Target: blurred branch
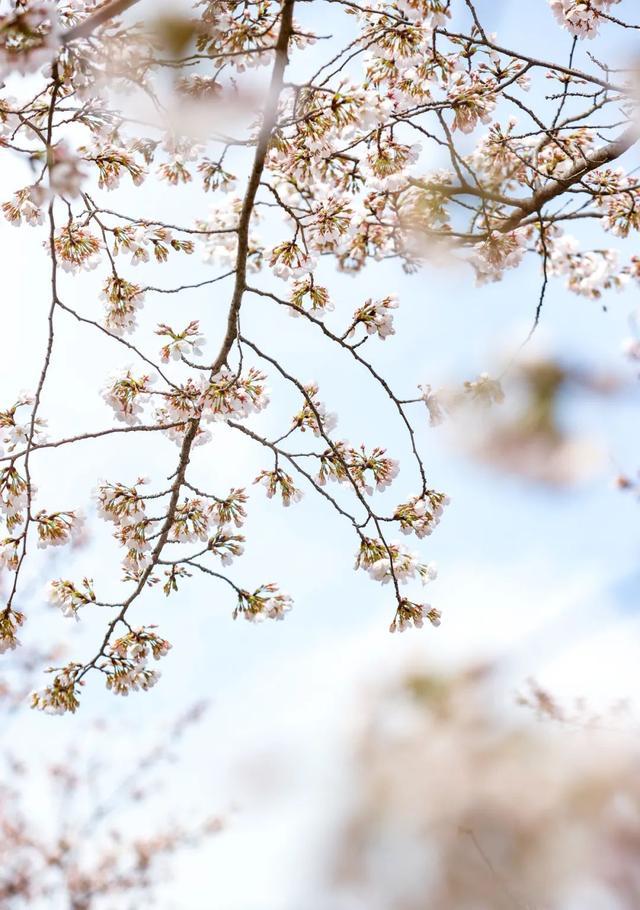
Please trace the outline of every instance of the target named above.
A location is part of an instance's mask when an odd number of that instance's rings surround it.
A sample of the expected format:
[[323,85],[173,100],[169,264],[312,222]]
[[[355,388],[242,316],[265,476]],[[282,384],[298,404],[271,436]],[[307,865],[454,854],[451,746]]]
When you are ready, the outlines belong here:
[[88,37],[98,27],[113,18],[119,15],[138,2],[140,0],[113,0],[113,2],[107,3],[94,14],[82,22],[66,31],[62,37],[63,44],[67,44],[75,40]]

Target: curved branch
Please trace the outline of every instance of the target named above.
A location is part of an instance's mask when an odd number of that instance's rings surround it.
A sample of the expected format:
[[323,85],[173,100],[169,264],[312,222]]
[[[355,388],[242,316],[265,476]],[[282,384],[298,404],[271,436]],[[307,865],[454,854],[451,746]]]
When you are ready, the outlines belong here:
[[590,172],[617,159],[636,143],[639,137],[638,126],[634,125],[629,128],[617,139],[603,146],[592,155],[585,158],[572,166],[568,171],[565,176],[551,180],[529,198],[518,205],[517,210],[503,222],[499,229],[503,233],[514,229],[527,217],[541,210],[543,206],[566,191]]

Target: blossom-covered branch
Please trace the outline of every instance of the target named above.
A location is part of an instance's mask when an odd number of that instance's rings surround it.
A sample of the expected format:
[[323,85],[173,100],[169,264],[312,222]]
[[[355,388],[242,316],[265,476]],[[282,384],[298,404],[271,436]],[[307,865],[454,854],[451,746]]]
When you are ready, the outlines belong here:
[[[135,21],[135,2],[23,0],[0,12],[0,152],[5,162],[21,161],[32,176],[0,206],[7,225],[42,233],[42,256],[50,271],[44,353],[29,390],[0,403],[0,505],[3,515],[0,561],[10,579],[0,619],[0,651],[15,649],[28,614],[23,576],[34,549],[69,545],[95,525],[86,514],[95,509],[122,550],[122,591],[106,598],[89,565],[79,581],[64,575],[50,581],[51,600],[69,620],[103,608],[109,617],[90,655],[52,670],[51,683],[32,698],[35,706],[54,713],[76,710],[82,685],[101,674],[112,693],[153,687],[159,675],[151,661],[164,659],[171,646],[153,625],[139,625],[137,603],[156,586],[173,598],[193,572],[224,585],[233,598],[232,616],[254,622],[285,617],[294,602],[270,580],[231,580],[225,567],[242,555],[250,490],[294,508],[305,492],[317,495],[336,520],[346,521],[354,536],[355,567],[392,591],[391,631],[440,622],[440,611],[405,587],[434,579],[434,563],[396,540],[398,533],[421,541],[436,528],[447,502],[421,448],[421,426],[437,427],[452,409],[452,398],[434,391],[432,377],[416,376],[414,388],[403,389],[379,366],[377,351],[396,342],[398,308],[411,304],[386,286],[371,296],[332,281],[334,270],[356,276],[372,263],[395,262],[411,275],[433,258],[459,259],[480,283],[497,280],[531,256],[540,264],[540,283],[531,300],[535,331],[551,281],[560,276],[574,293],[592,299],[640,278],[640,258],[619,244],[640,229],[640,181],[623,163],[639,137],[633,72],[615,71],[579,49],[602,29],[619,30],[634,25],[613,12],[617,0],[554,0],[543,9],[572,39],[568,58],[552,63],[500,43],[471,0],[254,0],[197,0],[181,16]],[[113,414],[113,427],[47,431],[51,375],[66,357],[71,324],[88,350],[108,343],[114,371],[94,393]],[[129,476],[104,478],[108,464],[98,470],[92,507],[80,500],[52,508],[42,466],[49,453],[106,438],[130,452]],[[398,432],[383,440],[376,420],[366,441],[351,441],[313,373],[329,356],[337,371],[354,367],[369,385],[365,410],[387,407]],[[265,459],[259,471],[224,490],[199,479],[199,449],[220,458],[209,436],[222,430]],[[151,435],[173,452],[170,478],[147,477],[134,441]],[[277,345],[283,316],[315,352],[304,377]],[[484,374],[466,383],[457,398],[498,404],[504,397],[498,381]],[[588,219],[600,226],[605,241],[594,249],[581,247],[580,224]],[[76,295],[74,277],[95,270],[95,295]],[[256,312],[266,313],[279,328],[265,341]],[[277,404],[271,424],[253,418],[267,409],[270,394]],[[177,272],[170,285],[154,276],[165,267]],[[152,314],[159,298],[168,305],[157,319]]]

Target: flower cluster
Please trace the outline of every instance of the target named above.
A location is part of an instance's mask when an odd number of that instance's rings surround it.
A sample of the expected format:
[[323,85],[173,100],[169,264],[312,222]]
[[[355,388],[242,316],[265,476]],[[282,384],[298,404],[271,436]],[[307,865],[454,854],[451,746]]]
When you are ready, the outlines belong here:
[[103,399],[113,410],[117,419],[131,425],[140,424],[140,416],[143,412],[143,408],[148,399],[155,377],[147,374],[143,374],[136,377],[132,374],[131,370],[127,370],[124,375],[115,375],[109,379],[103,392]]
[[[100,255],[103,245],[99,238],[84,226],[74,222],[70,223],[56,231],[53,247],[57,261],[65,271],[74,273],[82,269],[91,270],[97,267],[100,262]],[[49,246],[47,241],[44,245]]]
[[487,239],[477,244],[471,262],[476,274],[477,285],[501,280],[505,269],[515,268],[519,265],[522,259],[528,236],[528,231],[520,229],[508,232],[490,231]]
[[265,384],[266,375],[252,366],[243,377],[224,369],[208,380],[202,392],[201,406],[204,419],[208,421],[227,418],[246,419],[252,414],[262,411],[269,403],[267,388]]
[[216,499],[212,506],[212,511],[219,526],[233,525],[237,528],[242,527],[247,516],[245,505],[248,500],[245,490],[241,488],[232,488],[226,498],[222,499]]
[[407,535],[413,533],[420,538],[430,535],[439,522],[445,507],[449,504],[449,497],[444,494],[429,489],[424,495],[411,498],[408,502],[400,504],[395,511],[393,517],[399,524],[402,532]]
[[104,321],[105,327],[118,336],[134,332],[137,326],[136,313],[143,305],[145,296],[140,286],[132,283],[114,274],[105,283],[101,297],[105,305],[105,314]]
[[281,243],[270,251],[269,264],[276,276],[286,281],[292,276],[298,279],[306,273],[311,273],[317,265],[316,260],[311,257],[297,245],[295,240]]
[[159,177],[171,185],[176,186],[181,183],[186,184],[192,180],[192,175],[187,166],[189,162],[197,161],[202,153],[203,149],[202,145],[188,138],[172,134],[167,137],[161,147],[167,156],[167,160],[161,164],[158,169]]
[[24,623],[24,614],[11,609],[4,609],[0,615],[0,655],[10,650],[15,650],[19,643],[17,636],[17,629]]
[[223,566],[230,565],[236,557],[241,556],[244,551],[244,545],[245,539],[244,535],[236,534],[231,533],[221,526],[209,540],[207,547],[208,551],[219,558]]
[[198,166],[198,170],[202,176],[203,180],[203,185],[205,192],[214,191],[218,189],[225,193],[232,191],[235,188],[236,178],[231,172],[225,170],[220,162],[210,160],[205,157]]
[[186,354],[190,356],[200,356],[204,339],[199,330],[199,322],[194,320],[189,323],[183,331],[177,332],[167,325],[163,324],[158,325],[156,332],[159,336],[168,338],[167,343],[161,348],[161,360],[166,363],[170,360],[179,360]]
[[117,483],[101,482],[95,492],[98,513],[100,517],[115,524],[134,524],[145,518],[145,504],[143,495],[139,493],[137,487],[147,482],[145,478],[138,478],[135,486],[130,487]]
[[104,482],[99,485],[96,491],[98,514],[104,519],[115,525],[114,536],[125,552],[123,563],[125,579],[140,580],[149,563],[149,553],[151,546],[149,538],[157,524],[146,516],[145,496],[138,491],[138,485],[144,484],[144,479],[140,478],[132,488],[118,483],[114,484]]
[[453,74],[449,94],[454,113],[453,128],[465,133],[470,133],[475,129],[479,122],[488,123],[496,103],[495,90],[495,84],[492,80],[484,81],[476,72],[469,75],[461,71]]
[[398,307],[397,297],[390,295],[378,301],[368,300],[354,314],[352,327],[349,332],[350,337],[354,335],[358,325],[363,325],[368,335],[376,334],[383,340],[395,333],[392,310]]
[[132,630],[114,642],[107,652],[107,659],[103,667],[106,677],[106,687],[118,695],[128,696],[131,691],[148,690],[156,684],[160,675],[159,671],[147,668],[150,657],[157,661],[166,655],[171,648],[171,644],[156,634],[152,627],[141,627]]
[[[223,205],[215,205],[211,207],[209,219],[205,221],[201,220],[197,222],[197,229],[203,232],[203,248],[202,253],[204,261],[217,264],[225,268],[233,268],[237,258],[238,243],[237,232],[242,201],[240,197],[233,196]],[[247,267],[255,272],[261,268],[264,252],[262,245],[256,234],[250,233],[248,242]]]
[[93,147],[79,149],[85,160],[94,164],[98,172],[98,187],[110,190],[118,188],[123,175],[128,175],[135,186],[139,186],[143,183],[146,176],[146,170],[144,164],[137,161],[134,153],[135,149],[118,148],[94,139]]
[[[173,510],[171,524],[166,531],[167,544],[205,543],[205,551],[217,556],[225,566],[229,564],[244,551],[244,536],[230,533],[229,526],[241,527],[246,516],[245,504],[248,499],[244,490],[232,488],[226,498],[207,497],[203,494],[177,502]],[[146,482],[141,477],[133,488],[121,484],[101,483],[96,494],[99,515],[115,525],[114,537],[124,550],[123,566],[125,579],[137,581],[147,578],[150,584],[156,583],[155,577],[150,575],[152,542],[160,532],[160,519],[146,517],[146,501],[160,498],[153,494],[142,494],[138,488]],[[177,578],[190,573],[181,570],[178,559],[167,573],[169,578],[165,591],[168,594],[177,589]]]
[[279,491],[283,506],[288,507],[291,503],[300,501],[302,497],[302,491],[296,488],[292,476],[278,468],[271,471],[263,470],[259,474],[253,483],[260,483],[265,487],[267,497],[272,499]]
[[640,215],[638,210],[640,203],[640,194],[636,179],[630,175],[626,175],[621,168],[613,169],[607,168],[596,171],[591,177],[589,184],[594,193],[594,197],[598,206],[603,213],[602,224],[604,228],[619,237],[624,238],[628,237],[631,231],[640,231]]
[[233,614],[234,619],[240,616],[253,623],[259,623],[266,619],[282,620],[292,607],[292,600],[288,595],[279,591],[277,585],[270,583],[261,586],[252,593],[244,590],[238,590],[238,602]]
[[577,295],[593,299],[600,299],[604,291],[612,289],[621,290],[628,280],[628,275],[620,268],[618,252],[614,249],[581,251],[577,240],[569,235],[564,235],[553,241],[549,257],[549,274],[566,277],[566,287]]
[[398,631],[402,632],[411,627],[422,628],[426,620],[436,627],[440,625],[441,619],[441,614],[439,610],[430,606],[429,604],[421,604],[412,602],[403,597],[400,602],[395,616],[390,626],[390,632]]
[[8,537],[0,540],[0,568],[5,568],[9,571],[16,571],[20,563],[19,549],[21,538]]
[[15,10],[7,15],[0,16],[0,76],[4,76],[14,71],[23,74],[32,73],[54,58],[59,45],[58,24],[56,12],[56,4],[50,0],[27,0],[27,3],[20,3]]
[[29,487],[26,479],[14,465],[0,469],[0,511],[3,515],[8,530],[12,531],[15,527],[22,524],[25,520],[24,512],[29,504],[29,499],[33,492],[33,486]]
[[433,391],[430,384],[426,383],[418,386],[421,393],[421,399],[425,404],[429,417],[429,422],[432,427],[440,425],[445,420],[445,411],[442,403],[436,392]]
[[43,509],[33,516],[37,527],[38,547],[43,549],[49,546],[61,546],[67,544],[80,533],[82,526],[82,521],[78,514],[72,511],[48,513]]
[[79,588],[72,581],[63,579],[51,581],[49,587],[49,601],[60,609],[64,617],[78,619],[78,610],[90,603],[95,603],[96,599],[92,579],[84,578]]
[[320,456],[320,470],[318,474],[318,483],[324,485],[328,479],[351,484],[369,495],[373,495],[374,490],[373,483],[378,491],[383,491],[391,484],[399,472],[399,463],[385,454],[386,450],[376,446],[369,454],[363,445],[356,449],[343,442],[338,442]]
[[[38,443],[44,441],[44,430],[47,422],[38,416],[33,419],[32,409],[34,404],[34,397],[23,393],[9,409],[0,412],[0,439],[9,452],[14,452],[18,446],[25,446],[31,436],[33,442]],[[29,414],[20,420],[23,408],[29,408]]]
[[208,537],[210,510],[200,498],[187,499],[176,507],[170,533],[170,540],[174,542],[181,542],[206,541]]
[[83,683],[78,679],[82,668],[80,664],[72,662],[60,670],[51,669],[47,672],[55,674],[51,684],[41,691],[33,694],[32,699],[32,706],[48,714],[62,715],[68,712],[75,713],[79,705],[79,686]]
[[318,437],[332,432],[336,427],[338,420],[336,413],[326,411],[326,407],[317,397],[319,389],[316,383],[304,386],[306,399],[302,408],[294,417],[292,423],[292,429],[299,429],[303,432],[307,429],[311,429],[312,433]]
[[334,306],[330,299],[329,294],[326,288],[316,283],[313,277],[311,275],[294,281],[292,287],[290,301],[294,308],[290,311],[292,316],[298,316],[297,310],[303,310],[305,307],[305,299],[308,298],[308,311],[315,316],[320,316],[333,310]]
[[363,538],[356,558],[355,569],[364,568],[371,578],[384,584],[394,581],[394,583],[406,583],[411,580],[419,578],[423,585],[437,577],[437,570],[434,563],[424,564],[419,561],[419,557],[397,543],[386,544],[382,539]]
[[500,381],[490,377],[488,373],[484,372],[480,374],[477,380],[465,381],[464,386],[464,390],[471,400],[488,406],[494,404],[501,404],[504,400],[504,393]]
[[175,237],[171,229],[163,227],[142,223],[136,227],[126,225],[113,228],[113,254],[117,256],[124,252],[131,255],[131,265],[136,266],[150,261],[152,255],[155,262],[159,264],[165,263],[168,259],[170,251],[183,252],[188,255],[192,254],[194,250],[193,242]]
[[596,37],[600,25],[612,6],[616,5],[621,0],[549,0],[551,8],[558,22],[562,25],[573,35],[579,38],[585,38],[592,39]]
[[42,224],[44,220],[44,213],[42,205],[47,195],[41,186],[32,185],[23,188],[15,192],[11,200],[2,203],[2,211],[7,221],[15,227],[20,227],[24,223],[33,226]]

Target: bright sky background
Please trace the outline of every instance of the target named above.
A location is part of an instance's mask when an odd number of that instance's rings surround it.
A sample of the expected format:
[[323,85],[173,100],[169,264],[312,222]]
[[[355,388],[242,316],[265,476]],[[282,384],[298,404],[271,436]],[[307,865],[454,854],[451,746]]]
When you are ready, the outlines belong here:
[[[451,446],[445,430],[428,428],[426,414],[417,413],[429,480],[453,499],[438,529],[419,549],[438,563],[440,575],[426,595],[444,613],[441,628],[388,635],[393,606],[389,592],[352,570],[355,544],[347,526],[312,492],[287,511],[252,489],[246,555],[228,573],[245,586],[275,579],[295,597],[295,607],[283,623],[232,623],[233,602],[226,589],[194,576],[173,599],[150,591],[135,609],[134,623],[156,622],[175,648],[162,664],[163,677],[154,690],[119,700],[91,682],[78,715],[61,718],[25,711],[11,718],[5,736],[48,759],[63,756],[69,743],[81,739],[87,750],[106,750],[122,773],[161,727],[199,698],[212,700],[206,718],[187,738],[156,811],[166,819],[186,806],[226,816],[228,828],[205,849],[178,861],[176,881],[164,892],[168,906],[197,910],[295,910],[311,879],[327,821],[339,797],[343,769],[363,692],[409,661],[425,669],[470,658],[497,657],[504,661],[506,701],[529,675],[561,694],[584,695],[602,702],[636,695],[640,658],[638,605],[640,524],[637,504],[612,486],[617,470],[633,471],[639,463],[637,386],[619,351],[630,311],[638,304],[636,287],[607,298],[608,308],[570,294],[554,279],[531,350],[629,379],[629,390],[611,399],[583,395],[572,401],[566,417],[579,434],[596,438],[604,451],[603,470],[576,490],[547,490],[477,465]],[[411,395],[418,382],[462,382],[485,370],[495,376],[530,328],[539,290],[539,264],[532,260],[497,284],[476,290],[470,271],[427,266],[417,275],[405,276],[394,263],[380,264],[355,277],[331,277],[329,286],[348,311],[381,290],[398,293],[397,336],[366,348],[396,389]],[[242,316],[244,332],[276,354],[305,381],[319,379],[322,399],[340,415],[339,429],[354,442],[387,442],[391,456],[405,456],[405,444],[387,400],[363,406],[364,377],[278,310],[248,297]],[[3,222],[3,355],[0,367],[2,402],[9,405],[16,391],[35,386],[44,344],[49,262],[42,250],[43,230],[15,230]],[[132,360],[61,314],[53,373],[41,408],[54,436],[109,426],[110,414],[95,392],[110,371]],[[33,469],[46,504],[66,508],[84,500],[98,477],[131,481],[140,473],[154,477],[171,472],[177,449],[167,440],[85,442],[73,455],[67,450],[33,455]],[[554,60],[567,58],[571,38],[556,26],[544,0],[484,1],[478,5],[486,26],[504,42]],[[198,453],[195,477],[217,490],[246,481],[270,462],[215,427],[213,444]],[[88,654],[98,639],[105,616],[73,625],[48,610],[38,612],[44,575],[33,576],[28,598],[36,617],[24,635],[39,641],[71,635],[70,658]],[[96,582],[108,599],[116,557],[107,526],[99,526],[89,547],[71,555],[60,552],[46,577],[78,577],[99,562]],[[228,282],[178,298],[188,319],[200,317],[212,351],[227,308]],[[149,283],[167,287],[215,274],[197,255],[148,272]],[[62,279],[62,298],[97,319],[101,313],[94,274]],[[148,214],[189,223],[166,187],[159,212],[157,191],[135,192]],[[148,294],[144,319],[148,325],[170,320],[176,297]],[[28,181],[26,175],[7,171],[0,175],[1,199]],[[89,727],[96,717],[109,717],[119,734],[100,738]],[[29,798],[45,825],[52,810],[40,790]],[[276,397],[265,427],[291,413],[290,400],[279,405]],[[206,216],[210,200],[193,192],[193,218]],[[416,485],[401,477],[388,502],[397,502]],[[106,200],[118,211],[130,211],[123,193]],[[611,55],[607,29],[592,52]],[[619,14],[633,20],[636,4],[625,0]],[[143,271],[124,276],[147,282]]]

